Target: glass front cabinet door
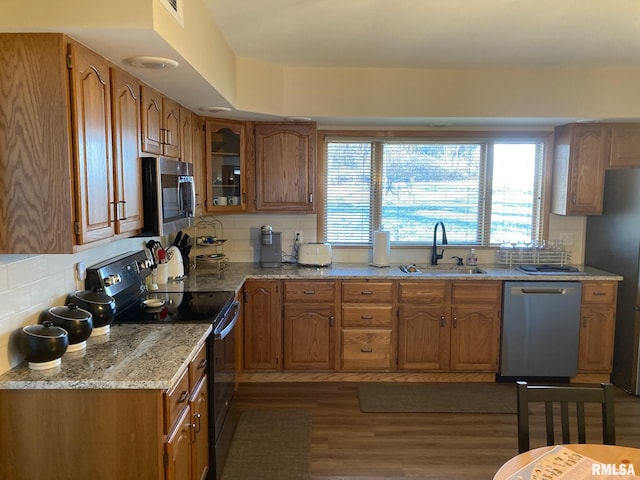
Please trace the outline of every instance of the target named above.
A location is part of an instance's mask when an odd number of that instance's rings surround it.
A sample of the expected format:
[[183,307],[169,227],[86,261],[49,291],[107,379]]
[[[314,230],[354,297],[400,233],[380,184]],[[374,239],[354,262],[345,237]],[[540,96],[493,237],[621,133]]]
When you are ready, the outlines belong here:
[[240,122],[206,120],[206,193],[207,197],[206,208],[207,212],[231,212],[244,211],[246,207],[245,167],[244,162],[245,141],[244,124]]

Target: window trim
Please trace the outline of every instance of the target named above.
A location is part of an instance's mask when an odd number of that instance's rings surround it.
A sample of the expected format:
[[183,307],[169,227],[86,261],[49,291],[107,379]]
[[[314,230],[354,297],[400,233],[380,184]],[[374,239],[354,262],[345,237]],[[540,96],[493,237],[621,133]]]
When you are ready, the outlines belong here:
[[[554,141],[553,131],[507,130],[372,130],[322,130],[318,129],[317,148],[318,176],[316,180],[316,190],[318,194],[316,198],[317,229],[318,241],[326,241],[325,216],[325,178],[327,174],[326,140],[331,137],[352,138],[356,141],[368,138],[373,138],[400,140],[406,139],[408,141],[422,139],[435,142],[439,141],[448,142],[457,140],[466,141],[485,141],[526,142],[537,141],[544,142],[546,146],[542,161],[541,185],[543,198],[540,215],[541,219],[541,238],[548,238],[551,200],[551,180]],[[335,245],[341,248],[364,249],[371,249],[372,243],[357,245]],[[413,244],[397,245],[392,244],[392,248],[424,248],[424,245]],[[478,248],[494,248],[486,245]],[[375,187],[379,179],[373,182]],[[469,245],[475,247],[479,245]]]

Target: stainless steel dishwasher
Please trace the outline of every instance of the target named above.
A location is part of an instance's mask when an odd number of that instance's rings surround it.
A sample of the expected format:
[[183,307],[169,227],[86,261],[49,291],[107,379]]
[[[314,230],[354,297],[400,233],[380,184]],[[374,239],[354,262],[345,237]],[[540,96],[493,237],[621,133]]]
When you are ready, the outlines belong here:
[[504,377],[573,377],[577,372],[581,297],[582,287],[581,282],[561,281],[529,281],[517,282],[504,282],[502,336],[500,368],[500,375]]

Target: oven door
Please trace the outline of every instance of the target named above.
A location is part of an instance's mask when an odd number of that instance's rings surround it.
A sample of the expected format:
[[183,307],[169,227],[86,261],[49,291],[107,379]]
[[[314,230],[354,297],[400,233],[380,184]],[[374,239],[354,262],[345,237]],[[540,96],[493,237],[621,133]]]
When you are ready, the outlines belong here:
[[213,421],[213,438],[216,478],[220,480],[237,421],[237,417],[232,404],[236,383],[236,363],[235,352],[236,332],[235,327],[238,320],[240,309],[240,303],[235,301],[214,328],[212,346],[212,356],[213,380],[211,384],[212,391],[210,396],[213,400],[211,404],[212,409],[210,417]]

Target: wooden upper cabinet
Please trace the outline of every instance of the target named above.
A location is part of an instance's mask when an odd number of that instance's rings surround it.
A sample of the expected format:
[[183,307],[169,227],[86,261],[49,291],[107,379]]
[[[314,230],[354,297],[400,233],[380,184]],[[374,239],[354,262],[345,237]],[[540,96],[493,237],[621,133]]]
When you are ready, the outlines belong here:
[[555,153],[553,173],[553,191],[551,213],[565,215],[585,215],[602,213],[605,165],[609,155],[609,126],[604,124],[571,124],[555,128]]
[[613,124],[611,127],[611,146],[608,166],[611,168],[619,168],[640,167],[640,124]]
[[141,123],[142,127],[141,146],[141,152],[175,158],[180,158],[180,108],[178,104],[147,85],[141,84]]
[[116,234],[140,230],[143,226],[142,179],[142,171],[139,151],[140,119],[140,82],[134,77],[120,69],[111,67],[111,78],[113,151],[115,175],[115,203],[116,207],[115,230]]
[[314,199],[316,175],[316,124],[280,124],[258,123],[255,127],[255,207],[257,211],[310,212],[316,211]]
[[71,103],[75,140],[74,144],[76,167],[76,233],[78,237],[78,243],[83,244],[113,236],[115,232],[112,141],[111,130],[111,107],[109,61],[80,45],[71,43],[69,47],[69,65],[71,73]]
[[66,38],[60,34],[15,34],[1,33],[0,38],[0,56],[3,61],[3,72],[0,76],[0,90],[2,94],[0,115],[0,254],[23,254],[72,253],[75,243],[73,228],[74,220],[71,114],[68,106],[69,98],[68,71],[66,63]]
[[194,116],[192,112],[183,107],[179,107],[179,116],[180,126],[179,130],[180,144],[180,160],[184,162],[191,163],[193,162],[194,136],[193,130]]

